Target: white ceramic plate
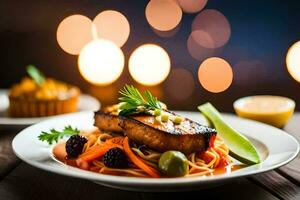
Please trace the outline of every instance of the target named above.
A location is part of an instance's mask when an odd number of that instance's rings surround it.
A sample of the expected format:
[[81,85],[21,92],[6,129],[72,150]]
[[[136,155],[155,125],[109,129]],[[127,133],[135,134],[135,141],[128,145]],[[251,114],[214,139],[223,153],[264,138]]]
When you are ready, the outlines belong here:
[[[213,186],[224,183],[235,178],[260,173],[277,168],[288,163],[298,154],[299,148],[299,144],[292,136],[281,130],[258,122],[242,119],[232,115],[224,114],[225,120],[235,128],[252,140],[259,151],[264,162],[237,170],[229,174],[217,175],[205,177],[173,178],[141,178],[114,176],[99,174],[64,165],[54,160],[52,153],[52,147],[38,140],[37,136],[43,131],[53,128],[60,129],[67,125],[71,125],[83,129],[91,128],[93,124],[93,112],[84,112],[82,113],[77,113],[60,116],[39,123],[27,128],[19,133],[14,139],[12,144],[14,152],[19,158],[33,166],[48,171],[64,175],[90,180],[99,184],[115,188],[138,191],[156,191],[187,190],[196,189]],[[181,115],[202,123],[205,122],[203,118],[198,112],[177,112]]]
[[[52,117],[27,118],[17,118],[9,117],[7,111],[9,106],[9,102],[7,94],[8,90],[5,90],[1,89],[0,92],[0,127],[12,128],[16,128],[25,127],[36,123]],[[90,95],[82,94],[80,97],[78,105],[78,110],[81,111],[95,111],[99,109],[100,108],[100,104],[98,100]]]

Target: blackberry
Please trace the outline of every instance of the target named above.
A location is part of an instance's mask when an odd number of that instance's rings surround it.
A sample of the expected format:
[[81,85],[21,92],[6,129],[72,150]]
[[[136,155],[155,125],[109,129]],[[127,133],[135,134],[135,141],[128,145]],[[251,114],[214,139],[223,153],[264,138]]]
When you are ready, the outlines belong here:
[[84,145],[87,141],[88,140],[84,137],[79,135],[73,135],[67,140],[65,148],[69,159],[72,158],[77,158],[82,152]]
[[104,164],[106,167],[113,168],[127,168],[128,166],[128,162],[127,157],[122,149],[115,147],[116,148],[112,148],[104,154],[103,159]]

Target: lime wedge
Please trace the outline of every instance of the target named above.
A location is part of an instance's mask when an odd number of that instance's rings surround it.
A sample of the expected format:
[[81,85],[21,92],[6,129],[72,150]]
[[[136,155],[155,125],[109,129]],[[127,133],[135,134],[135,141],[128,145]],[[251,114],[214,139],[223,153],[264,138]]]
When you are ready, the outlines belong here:
[[221,115],[212,104],[208,103],[198,106],[198,108],[202,113],[214,126],[218,133],[218,134],[225,143],[229,148],[230,150],[230,155],[241,162],[247,164],[256,164],[260,162],[260,158],[258,153],[253,144],[244,136],[237,131],[235,130],[224,121]]

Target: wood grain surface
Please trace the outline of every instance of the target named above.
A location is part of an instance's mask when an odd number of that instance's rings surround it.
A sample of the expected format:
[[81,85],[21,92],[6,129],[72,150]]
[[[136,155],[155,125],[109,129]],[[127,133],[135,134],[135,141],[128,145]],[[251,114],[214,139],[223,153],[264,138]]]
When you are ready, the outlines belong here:
[[1,130],[0,133],[0,180],[7,174],[15,167],[20,163],[20,161],[15,155],[11,147],[11,142],[13,138],[16,135],[10,130]]

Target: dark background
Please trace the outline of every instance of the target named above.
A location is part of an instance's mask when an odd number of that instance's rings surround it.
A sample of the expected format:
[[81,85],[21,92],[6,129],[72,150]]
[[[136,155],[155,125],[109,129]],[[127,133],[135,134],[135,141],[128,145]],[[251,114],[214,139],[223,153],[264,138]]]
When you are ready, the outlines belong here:
[[[185,68],[192,72],[195,80],[195,88],[193,93],[189,98],[182,100],[177,100],[170,95],[164,83],[150,89],[173,109],[194,110],[198,104],[209,101],[224,111],[233,111],[232,104],[235,99],[244,96],[258,94],[272,94],[290,97],[296,101],[298,111],[300,107],[300,84],[290,77],[286,68],[285,59],[288,48],[294,43],[300,39],[300,1],[264,0],[245,0],[241,1],[233,0],[209,0],[206,7],[218,10],[226,16],[231,25],[231,37],[229,41],[216,56],[224,57],[232,66],[234,73],[233,83],[229,89],[221,93],[215,94],[206,91],[198,82],[197,71],[200,62],[192,58],[187,51],[186,42],[191,30],[191,24],[196,14],[184,14],[179,31],[172,38],[162,38],[154,33],[147,22],[144,13],[148,0],[32,0],[0,0],[0,88],[7,88],[25,76],[25,65],[32,64],[37,66],[47,75],[79,86],[84,91],[97,97],[105,104],[116,102],[117,92],[125,83],[131,83],[144,90],[145,88],[136,84],[128,74],[127,63],[129,55],[135,48],[144,43],[157,43],[167,50],[171,58],[172,68]],[[126,58],[125,70],[119,80],[110,86],[105,87],[93,86],[88,83],[80,76],[77,66],[77,56],[73,56],[66,53],[59,47],[56,41],[56,30],[60,21],[72,14],[84,14],[92,19],[100,12],[107,9],[113,9],[121,12],[128,18],[131,28],[131,33],[127,42],[122,48]],[[185,89],[179,87],[177,92],[179,93]]]

